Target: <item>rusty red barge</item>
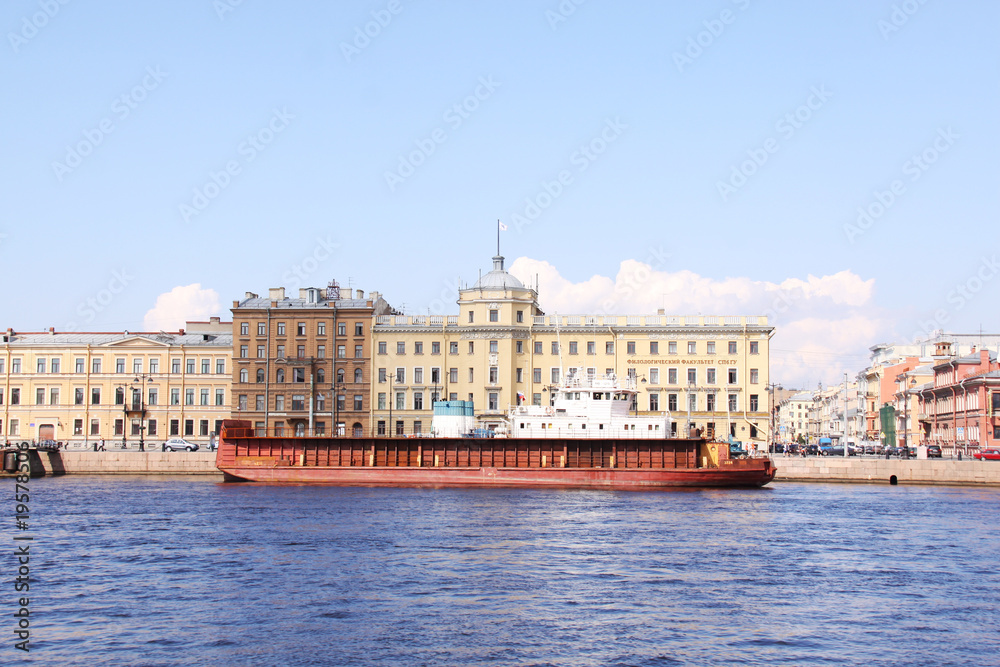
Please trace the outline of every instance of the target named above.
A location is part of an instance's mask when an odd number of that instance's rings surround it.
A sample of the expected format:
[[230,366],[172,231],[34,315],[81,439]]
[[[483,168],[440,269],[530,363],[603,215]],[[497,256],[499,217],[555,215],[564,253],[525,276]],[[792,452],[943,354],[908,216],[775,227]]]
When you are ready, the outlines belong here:
[[526,438],[280,437],[255,435],[250,421],[225,420],[220,437],[216,464],[228,481],[344,485],[586,487],[630,489],[685,487],[761,487],[773,479],[777,470],[768,458],[730,459],[728,445],[697,438],[634,439],[620,438]]

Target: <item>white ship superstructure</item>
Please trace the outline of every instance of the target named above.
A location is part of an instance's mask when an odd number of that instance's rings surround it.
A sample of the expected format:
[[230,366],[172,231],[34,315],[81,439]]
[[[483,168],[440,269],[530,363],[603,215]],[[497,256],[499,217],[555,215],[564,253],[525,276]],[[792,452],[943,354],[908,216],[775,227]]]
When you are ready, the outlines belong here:
[[665,412],[655,415],[637,415],[632,412],[637,392],[634,378],[619,379],[614,373],[603,376],[592,375],[579,368],[570,369],[563,383],[553,388],[554,398],[551,406],[519,405],[511,408],[509,414],[509,438],[633,438],[660,439],[669,437],[670,414]]

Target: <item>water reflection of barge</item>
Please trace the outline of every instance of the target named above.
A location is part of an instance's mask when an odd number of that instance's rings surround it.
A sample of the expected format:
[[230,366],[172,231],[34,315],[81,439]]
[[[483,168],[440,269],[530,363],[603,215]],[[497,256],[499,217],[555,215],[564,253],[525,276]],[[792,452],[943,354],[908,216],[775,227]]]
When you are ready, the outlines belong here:
[[571,375],[550,407],[514,406],[502,437],[475,438],[456,437],[469,431],[466,427],[450,428],[435,416],[434,437],[301,437],[257,436],[249,421],[228,420],[223,423],[216,464],[229,481],[349,485],[530,486],[630,488],[706,487],[760,487],[773,480],[776,470],[769,458],[729,458],[729,445],[698,438],[664,438],[668,419],[629,414],[634,388],[619,386],[614,379],[575,378]]

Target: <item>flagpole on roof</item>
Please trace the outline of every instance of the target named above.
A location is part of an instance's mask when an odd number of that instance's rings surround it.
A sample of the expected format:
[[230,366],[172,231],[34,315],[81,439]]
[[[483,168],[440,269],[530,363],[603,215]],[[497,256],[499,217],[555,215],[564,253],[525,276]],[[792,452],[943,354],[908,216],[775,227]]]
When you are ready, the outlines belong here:
[[500,236],[501,226],[500,228],[501,223],[499,219],[498,218],[497,235],[497,253],[498,257],[500,254]]

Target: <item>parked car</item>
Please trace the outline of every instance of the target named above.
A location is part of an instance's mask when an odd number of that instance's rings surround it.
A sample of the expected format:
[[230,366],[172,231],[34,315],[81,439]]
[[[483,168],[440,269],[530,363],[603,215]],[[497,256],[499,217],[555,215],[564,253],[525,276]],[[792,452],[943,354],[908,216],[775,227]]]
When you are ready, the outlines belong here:
[[942,451],[940,446],[935,444],[927,445],[927,458],[942,458]]
[[988,448],[974,453],[974,458],[980,460],[1000,460],[1000,449],[994,448]]
[[180,450],[191,451],[197,451],[200,447],[195,443],[189,442],[182,438],[171,438],[164,443],[163,448],[164,451],[171,451],[171,452]]

